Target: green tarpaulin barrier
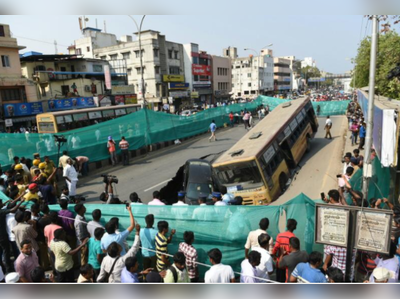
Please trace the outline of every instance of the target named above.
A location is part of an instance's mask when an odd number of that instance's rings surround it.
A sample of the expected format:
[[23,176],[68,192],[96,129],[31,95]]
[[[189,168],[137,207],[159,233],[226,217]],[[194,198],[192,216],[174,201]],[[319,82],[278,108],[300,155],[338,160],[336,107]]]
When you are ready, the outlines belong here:
[[[232,112],[236,114],[245,109],[253,111],[261,104],[269,106],[271,111],[281,103],[288,101],[269,97],[261,96],[252,102],[218,107],[202,111],[192,116],[181,116],[146,110],[142,110],[119,118],[83,128],[61,133],[68,141],[61,147],[61,151],[68,150],[71,157],[79,155],[88,156],[91,162],[107,159],[109,155],[106,145],[108,136],[112,136],[118,142],[124,135],[130,145],[129,149],[133,150],[141,148],[147,145],[184,138],[207,132],[211,121],[215,120],[218,128],[229,122],[229,113]],[[55,160],[57,156],[57,147],[52,134],[11,134],[1,133],[0,138],[0,163],[4,170],[12,164],[13,156],[32,158],[33,153],[39,152],[42,157],[46,155]],[[345,113],[348,101],[339,102],[313,103],[314,107],[321,105],[321,115],[333,115]]]

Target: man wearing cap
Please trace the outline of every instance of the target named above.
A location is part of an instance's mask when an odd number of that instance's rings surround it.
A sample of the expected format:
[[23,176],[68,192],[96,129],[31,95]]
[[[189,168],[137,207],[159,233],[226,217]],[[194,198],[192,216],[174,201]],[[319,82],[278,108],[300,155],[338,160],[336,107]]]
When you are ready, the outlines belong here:
[[17,156],[13,157],[13,159],[14,163],[11,165],[11,169],[14,169],[15,171],[15,166],[20,164],[20,160],[18,156]]
[[23,197],[26,202],[30,201],[35,200],[39,201],[38,189],[38,185],[35,183],[33,183],[29,185],[28,190],[29,190]]
[[112,164],[114,167],[117,163],[116,148],[116,144],[114,140],[113,141],[112,136],[108,136],[108,138],[107,147],[109,151]]
[[393,279],[393,275],[389,270],[385,268],[380,267],[375,269],[374,270],[371,276],[371,280],[369,281],[364,281],[367,283],[388,283],[390,279]]
[[13,273],[8,273],[5,278],[5,283],[9,283],[7,284],[14,283],[18,283],[20,280],[19,274],[16,272],[11,272]]
[[35,175],[35,170],[38,169],[39,169],[38,166],[40,164],[40,160],[36,159],[32,161],[33,166],[30,168],[30,172],[32,179]]
[[224,206],[228,205],[226,203],[222,201],[222,197],[220,192],[212,192],[212,201],[213,201],[215,206]]
[[25,173],[21,164],[17,164],[14,168],[14,171],[15,169],[17,176],[18,174],[22,176],[25,185],[29,184],[31,179],[29,175],[29,171],[28,173]]
[[177,219],[183,219],[190,216],[187,215],[188,212],[188,209],[183,207],[184,206],[188,206],[187,202],[186,204],[185,202],[185,198],[186,192],[182,191],[179,191],[178,194],[178,199],[177,203],[175,203],[171,206],[180,206],[177,208],[172,208],[171,212],[174,214]]
[[67,161],[67,164],[63,171],[63,177],[65,178],[68,188],[70,197],[74,197],[76,194],[76,187],[78,180],[78,175],[73,165],[73,162],[71,158],[70,157]]

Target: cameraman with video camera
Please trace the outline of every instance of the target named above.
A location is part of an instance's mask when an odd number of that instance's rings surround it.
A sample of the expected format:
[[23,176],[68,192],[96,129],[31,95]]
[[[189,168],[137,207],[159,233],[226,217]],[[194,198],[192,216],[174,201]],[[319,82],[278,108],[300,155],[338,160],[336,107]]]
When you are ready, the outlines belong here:
[[107,204],[112,204],[121,203],[118,198],[114,198],[113,189],[113,183],[118,184],[118,178],[115,176],[103,174],[103,175],[100,176],[103,177],[103,181],[105,185],[105,190],[100,196],[100,200],[106,203]]

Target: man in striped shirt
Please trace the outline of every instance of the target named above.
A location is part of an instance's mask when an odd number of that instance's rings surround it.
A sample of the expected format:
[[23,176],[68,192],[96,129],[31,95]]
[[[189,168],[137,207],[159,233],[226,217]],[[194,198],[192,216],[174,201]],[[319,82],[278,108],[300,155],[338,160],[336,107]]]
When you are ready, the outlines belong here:
[[129,143],[126,141],[124,136],[122,137],[121,138],[121,142],[120,140],[119,146],[121,150],[122,156],[123,165],[125,166],[129,165]]
[[169,230],[169,226],[168,222],[164,221],[160,221],[159,223],[158,221],[158,229],[159,233],[156,236],[155,241],[157,254],[157,271],[162,271],[169,267],[171,264],[166,254],[168,254],[168,250],[167,245],[171,242],[172,238],[175,233],[175,229],[172,229],[169,238],[166,237],[166,233],[167,234]]

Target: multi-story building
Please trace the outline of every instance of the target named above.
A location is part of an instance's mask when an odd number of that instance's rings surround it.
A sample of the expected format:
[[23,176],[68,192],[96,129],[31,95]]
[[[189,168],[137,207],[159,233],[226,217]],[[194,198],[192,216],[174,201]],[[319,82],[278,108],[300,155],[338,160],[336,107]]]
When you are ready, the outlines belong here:
[[212,85],[213,91],[214,103],[224,101],[230,100],[230,93],[232,89],[232,73],[231,62],[230,58],[226,57],[217,56],[213,55],[212,58]]
[[290,67],[291,63],[291,60],[289,59],[279,57],[275,57],[274,60],[274,88],[276,93],[281,93],[285,91],[288,91],[292,89],[292,71]]
[[[139,43],[138,39],[133,41],[131,36],[125,36],[114,45],[98,48],[94,48],[94,57],[112,62],[117,60],[124,59],[126,63],[128,78],[128,85],[134,85],[139,99],[142,99],[141,76],[142,71],[140,61],[142,56],[144,83],[145,81],[145,98],[147,102],[160,104],[157,108],[161,108],[162,101],[165,105],[169,99],[176,107],[184,100],[189,100],[188,84],[185,82],[184,69],[184,56],[183,45],[178,43],[167,41],[164,35],[157,31],[148,30],[141,32],[141,50],[139,47]],[[134,34],[138,37],[138,32]]]
[[[35,117],[31,115],[41,111],[42,108],[40,104],[36,103],[32,113],[31,104],[26,103],[38,101],[37,99],[34,82],[24,77],[21,71],[21,67],[19,55],[19,50],[26,48],[24,46],[19,46],[16,39],[12,38],[9,25],[5,24],[0,24],[0,56],[1,60],[0,65],[0,103],[1,107],[0,112],[0,128],[4,130],[4,126],[12,126],[17,127],[21,125],[31,125],[31,122],[34,122]],[[4,122],[4,118],[8,119],[5,125]],[[14,123],[20,123],[17,125]]]
[[73,45],[68,48],[69,54],[73,54],[80,55],[84,58],[94,58],[94,50],[101,48],[115,45],[118,43],[115,34],[106,33],[102,32],[101,29],[94,28],[90,27],[82,28],[83,37],[74,41],[74,45]]
[[301,68],[308,67],[306,66],[312,67],[316,67],[316,63],[314,59],[311,57],[305,57],[301,62]]
[[[44,55],[38,52],[29,52],[23,54],[20,59],[21,63],[22,74],[35,82],[37,98],[43,101],[51,99],[73,97],[77,96],[84,97],[90,97],[105,93],[105,85],[104,68],[110,64],[107,61],[89,58],[85,59],[76,55]],[[111,69],[111,75],[114,83],[118,81],[122,84],[126,84],[126,75],[125,77]]]
[[190,88],[191,92],[192,103],[196,105],[211,104],[212,102],[213,89],[212,88],[212,57],[204,51],[199,51],[199,45],[194,43],[184,44],[184,58],[185,72],[186,78]]
[[261,50],[261,55],[256,57],[252,56],[239,58],[237,55],[237,48],[231,47],[224,50],[224,56],[232,58],[232,94],[237,98],[248,98],[269,94],[273,92],[274,72],[274,63],[272,50],[266,49]]

